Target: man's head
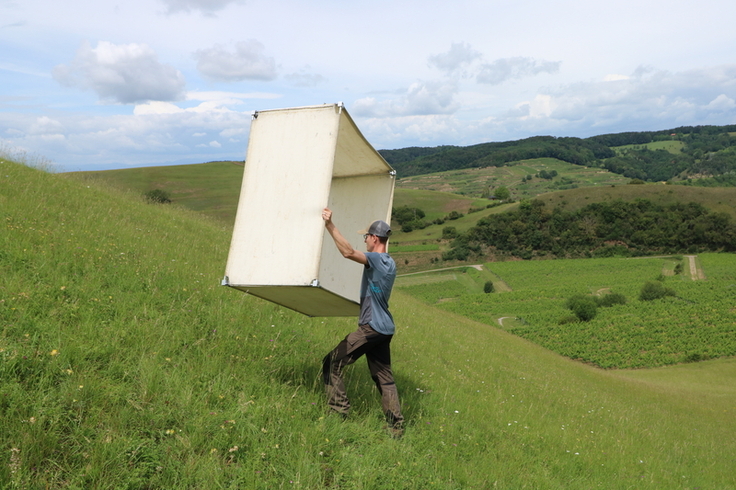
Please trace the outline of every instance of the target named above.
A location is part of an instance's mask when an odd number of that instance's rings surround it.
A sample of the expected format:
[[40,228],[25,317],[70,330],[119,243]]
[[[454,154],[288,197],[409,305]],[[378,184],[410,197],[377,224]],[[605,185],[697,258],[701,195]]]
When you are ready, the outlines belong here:
[[369,252],[373,251],[376,247],[376,243],[379,243],[385,246],[392,232],[389,225],[385,222],[381,220],[376,220],[365,230],[359,231],[360,234],[363,234],[366,245]]
[[368,228],[358,232],[362,234],[374,235],[381,238],[388,238],[392,232],[390,226],[385,222],[381,220],[377,220],[372,223]]

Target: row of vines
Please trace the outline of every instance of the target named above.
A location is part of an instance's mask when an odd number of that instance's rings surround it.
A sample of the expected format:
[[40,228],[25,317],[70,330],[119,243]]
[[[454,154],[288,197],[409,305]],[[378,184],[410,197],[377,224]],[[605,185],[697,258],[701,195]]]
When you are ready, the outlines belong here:
[[[398,287],[430,304],[509,331],[567,357],[605,368],[642,368],[689,362],[736,355],[736,254],[701,254],[697,258],[705,274],[706,280],[694,280],[690,277],[688,258],[680,256],[660,258],[555,260],[491,263],[484,265],[511,287],[511,292],[487,294],[472,292],[446,274],[446,280],[422,284],[415,279],[412,284],[397,283]],[[570,316],[565,304],[569,297],[580,294],[603,295],[614,292],[626,296],[626,303],[602,309],[595,318],[587,322],[563,323],[561,319]],[[652,301],[639,301],[639,293],[644,282],[658,279],[676,294]],[[469,267],[458,274],[481,281],[480,273]],[[682,263],[683,274],[662,276],[663,272],[673,270],[673,264]],[[511,317],[517,321],[499,323],[498,318]]]

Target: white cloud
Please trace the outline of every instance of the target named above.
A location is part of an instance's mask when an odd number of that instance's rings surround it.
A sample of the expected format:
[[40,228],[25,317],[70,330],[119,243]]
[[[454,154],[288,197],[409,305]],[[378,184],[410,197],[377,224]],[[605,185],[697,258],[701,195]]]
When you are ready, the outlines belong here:
[[57,65],[53,71],[53,79],[66,86],[92,90],[103,99],[109,99],[125,104],[147,101],[170,101],[182,99],[184,93],[185,79],[181,73],[172,66],[160,62],[155,52],[145,44],[124,44],[118,45],[101,40],[94,49],[88,42],[84,40],[73,61],[68,65]]
[[373,97],[368,97],[357,100],[354,104],[351,113],[365,117],[385,117],[442,114],[450,114],[456,111],[459,106],[454,97],[458,89],[457,85],[453,82],[438,82],[418,82],[411,85],[400,97],[381,101]]
[[719,111],[734,111],[736,108],[736,102],[733,98],[729,97],[724,94],[720,94],[720,95],[711,101],[707,106],[710,110]]
[[136,105],[134,109],[134,115],[163,114],[173,114],[185,111],[173,103],[167,102],[154,101]]
[[482,57],[481,53],[477,52],[468,43],[452,43],[448,52],[430,56],[428,60],[429,64],[448,74],[452,74],[465,66]]
[[308,66],[297,72],[285,75],[284,78],[294,86],[297,87],[313,87],[318,85],[327,81],[322,75],[308,72],[309,68]]
[[630,77],[621,77],[616,80],[596,82],[584,82],[547,88],[540,91],[532,101],[520,103],[501,117],[493,120],[492,124],[502,121],[507,129],[516,128],[528,131],[545,131],[549,134],[587,136],[617,131],[668,129],[683,125],[708,124],[729,124],[736,120],[736,64],[674,73],[649,67],[638,67]]
[[215,12],[222,10],[231,4],[242,4],[242,0],[162,0],[167,7],[167,13],[189,12],[198,11],[208,16],[213,16]]
[[247,99],[275,99],[281,97],[281,95],[276,93],[258,92],[250,92],[244,93],[238,92],[216,91],[189,91],[186,96],[186,100],[196,100],[209,102],[214,101],[224,104],[238,104]]
[[30,126],[28,130],[29,133],[39,135],[60,134],[64,132],[64,127],[62,123],[57,120],[52,119],[47,116],[41,116],[32,124]]
[[193,56],[197,61],[197,68],[202,75],[209,79],[214,81],[231,82],[247,80],[259,80],[270,81],[277,77],[276,63],[273,58],[264,55],[265,47],[258,40],[250,40],[236,43],[232,52],[220,45],[216,45],[211,48],[196,51]]
[[512,79],[519,79],[545,73],[553,74],[558,72],[561,62],[541,61],[526,57],[514,57],[508,58],[498,59],[491,63],[487,63],[482,65],[476,79],[480,83],[493,85],[497,85]]
[[603,79],[603,81],[615,81],[626,80],[630,78],[629,76],[618,74],[607,74]]

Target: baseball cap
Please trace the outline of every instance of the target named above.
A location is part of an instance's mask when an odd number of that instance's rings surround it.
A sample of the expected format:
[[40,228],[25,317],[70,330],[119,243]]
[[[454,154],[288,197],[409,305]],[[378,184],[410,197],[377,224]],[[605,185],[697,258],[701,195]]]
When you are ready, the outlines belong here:
[[366,230],[357,231],[360,234],[366,234],[375,235],[379,237],[389,237],[392,232],[389,225],[385,222],[381,220],[374,221]]

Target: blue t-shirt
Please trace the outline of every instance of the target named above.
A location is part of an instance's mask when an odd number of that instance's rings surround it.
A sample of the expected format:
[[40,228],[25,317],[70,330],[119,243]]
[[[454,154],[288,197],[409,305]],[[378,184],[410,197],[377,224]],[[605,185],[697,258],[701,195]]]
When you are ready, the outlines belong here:
[[394,260],[386,253],[367,252],[366,256],[368,261],[364,269],[361,284],[359,325],[367,324],[379,333],[387,335],[393,335],[395,331],[395,325],[389,309],[389,300],[396,275],[396,266]]

